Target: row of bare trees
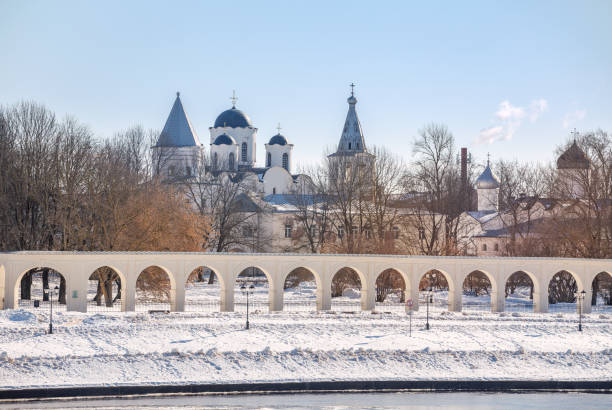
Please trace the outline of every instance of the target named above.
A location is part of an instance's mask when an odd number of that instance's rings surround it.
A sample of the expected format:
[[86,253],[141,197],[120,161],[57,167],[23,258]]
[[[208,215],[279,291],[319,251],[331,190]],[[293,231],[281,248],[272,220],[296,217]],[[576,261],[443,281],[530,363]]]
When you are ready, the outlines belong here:
[[[174,186],[163,184],[151,176],[152,159],[149,151],[154,133],[135,127],[105,140],[97,140],[89,129],[72,118],[60,120],[44,106],[30,102],[0,108],[0,250],[81,250],[85,251],[142,250],[163,250],[192,251],[201,250],[205,235],[210,229],[208,222],[188,204],[182,192]],[[105,289],[117,276],[98,272],[99,288]],[[32,272],[23,279],[22,288],[29,288]],[[65,300],[65,285],[60,290],[60,300]]]

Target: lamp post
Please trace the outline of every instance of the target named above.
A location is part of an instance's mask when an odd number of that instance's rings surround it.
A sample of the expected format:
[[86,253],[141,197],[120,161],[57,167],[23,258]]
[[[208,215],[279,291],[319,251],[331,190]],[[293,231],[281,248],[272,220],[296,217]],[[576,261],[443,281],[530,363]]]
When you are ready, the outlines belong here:
[[59,289],[56,285],[55,288],[51,290],[52,289],[44,289],[43,292],[44,293],[49,295],[50,308],[49,327],[49,334],[53,334],[52,315],[53,309],[52,311],[53,299],[53,291],[54,289],[56,294]]
[[585,298],[586,293],[585,289],[580,292],[576,292],[575,295],[578,301],[579,319],[579,323],[578,330],[582,332],[582,305]]
[[433,296],[431,287],[426,293],[426,303],[427,307],[426,312],[426,324],[425,329],[428,330],[430,329],[429,318],[429,304],[432,303]]
[[255,288],[253,284],[249,284],[251,285],[247,287],[245,283],[244,282],[240,288],[243,295],[246,295],[247,300],[246,309],[246,328],[248,331],[249,327],[249,295],[253,293]]

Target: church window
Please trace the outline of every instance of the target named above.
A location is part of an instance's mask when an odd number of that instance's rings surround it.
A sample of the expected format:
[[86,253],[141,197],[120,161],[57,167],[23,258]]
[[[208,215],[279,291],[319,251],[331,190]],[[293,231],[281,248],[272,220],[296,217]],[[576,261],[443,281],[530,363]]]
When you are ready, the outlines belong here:
[[424,240],[426,239],[425,235],[425,231],[424,228],[420,227],[419,227],[418,231],[419,235],[419,240]]
[[356,143],[356,149],[359,150],[360,148],[360,144],[358,143]]
[[348,147],[349,151],[351,148],[351,144],[349,141]]
[[214,153],[213,158],[213,169],[217,170],[218,160],[218,154],[216,153]]
[[247,145],[244,141],[242,144],[241,158],[242,162],[247,162]]
[[234,153],[230,153],[229,156],[229,168],[230,170],[234,170],[234,168],[235,158]]
[[266,167],[270,167],[271,165],[271,153],[267,153],[266,162]]
[[482,251],[487,251],[487,244],[483,244],[482,247]]
[[288,171],[288,154],[286,153],[284,153],[282,157],[282,167]]
[[272,192],[274,196],[276,193],[276,187],[273,187],[273,192]]
[[338,238],[342,239],[344,235],[344,231],[343,227],[339,227],[338,230]]
[[495,252],[499,251],[499,245],[500,244],[496,243],[494,245],[494,251],[497,251]]
[[395,226],[392,228],[393,238],[395,239],[399,239],[400,230],[399,229],[397,226]]
[[285,238],[291,238],[292,234],[292,226],[290,224],[286,224],[285,227]]

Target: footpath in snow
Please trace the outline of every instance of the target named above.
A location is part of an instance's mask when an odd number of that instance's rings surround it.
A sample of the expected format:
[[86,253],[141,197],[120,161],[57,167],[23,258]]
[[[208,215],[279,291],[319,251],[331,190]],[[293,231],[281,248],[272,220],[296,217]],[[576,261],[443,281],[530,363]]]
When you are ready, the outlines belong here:
[[454,313],[436,311],[430,315],[431,330],[424,331],[425,312],[414,313],[412,333],[409,337],[409,321],[405,314],[287,312],[251,315],[251,330],[244,330],[244,313],[172,313],[168,314],[124,313],[88,314],[59,312],[55,315],[54,335],[47,335],[48,317],[41,311],[7,310],[0,312],[0,388],[137,384],[276,382],[291,381],[342,380],[503,380],[610,380],[612,373],[612,314],[586,314],[583,332],[577,332],[577,314],[491,313],[478,312]]

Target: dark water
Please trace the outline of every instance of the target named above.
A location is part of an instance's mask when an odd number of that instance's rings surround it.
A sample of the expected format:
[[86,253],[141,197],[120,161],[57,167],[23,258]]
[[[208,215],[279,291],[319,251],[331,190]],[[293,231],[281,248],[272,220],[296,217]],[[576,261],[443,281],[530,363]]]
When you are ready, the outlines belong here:
[[49,409],[56,408],[113,409],[148,409],[167,408],[188,409],[193,408],[216,409],[251,409],[255,408],[274,409],[399,409],[403,408],[422,409],[444,408],[449,409],[582,409],[612,409],[612,395],[606,394],[571,393],[402,393],[360,393],[298,394],[242,395],[192,395],[137,398],[58,401],[23,402],[8,404],[0,404],[0,408],[12,408],[29,409],[36,408]]

